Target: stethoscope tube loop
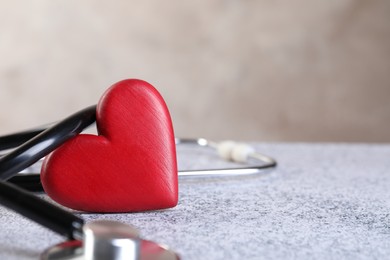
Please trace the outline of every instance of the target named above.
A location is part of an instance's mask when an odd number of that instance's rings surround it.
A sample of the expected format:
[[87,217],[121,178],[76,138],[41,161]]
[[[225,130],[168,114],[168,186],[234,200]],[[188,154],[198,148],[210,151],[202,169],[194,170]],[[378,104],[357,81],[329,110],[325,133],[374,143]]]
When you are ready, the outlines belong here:
[[21,145],[14,150],[0,158],[0,180],[6,180],[33,164],[57,148],[66,141],[80,133],[84,129],[96,121],[96,106],[91,106],[72,115],[60,122],[34,136],[34,137]]

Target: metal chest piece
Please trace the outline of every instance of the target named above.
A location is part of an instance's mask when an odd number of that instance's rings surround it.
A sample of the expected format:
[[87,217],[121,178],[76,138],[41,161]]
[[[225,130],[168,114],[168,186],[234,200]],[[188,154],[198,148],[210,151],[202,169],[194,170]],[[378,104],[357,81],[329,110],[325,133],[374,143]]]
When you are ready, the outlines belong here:
[[140,238],[139,233],[136,229],[128,225],[119,222],[102,220],[85,224],[83,228],[84,238],[84,243],[77,240],[65,242],[54,246],[46,250],[41,257],[42,260],[63,260],[67,259],[71,260],[159,260],[178,260],[179,258],[177,254],[163,246],[150,241],[144,240]]

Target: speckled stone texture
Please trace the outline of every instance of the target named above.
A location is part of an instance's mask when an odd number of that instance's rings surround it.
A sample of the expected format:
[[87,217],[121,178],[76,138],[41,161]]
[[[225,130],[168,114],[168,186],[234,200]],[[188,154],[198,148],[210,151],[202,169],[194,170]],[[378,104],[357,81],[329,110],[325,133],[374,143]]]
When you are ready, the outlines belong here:
[[[127,214],[80,214],[88,221],[99,219],[107,219],[116,220],[131,224],[140,229],[144,238],[157,241],[168,245],[179,253],[183,259],[388,259],[390,254],[390,222],[389,218],[390,206],[390,145],[340,144],[255,144],[256,150],[275,157],[280,162],[276,169],[257,176],[217,179],[202,179],[180,180],[180,204],[172,209],[159,211]],[[4,208],[0,208],[0,259],[38,259],[40,252],[48,246],[61,241],[62,238]],[[205,155],[198,149],[179,148],[180,168],[214,166],[222,165],[213,153],[207,151]]]

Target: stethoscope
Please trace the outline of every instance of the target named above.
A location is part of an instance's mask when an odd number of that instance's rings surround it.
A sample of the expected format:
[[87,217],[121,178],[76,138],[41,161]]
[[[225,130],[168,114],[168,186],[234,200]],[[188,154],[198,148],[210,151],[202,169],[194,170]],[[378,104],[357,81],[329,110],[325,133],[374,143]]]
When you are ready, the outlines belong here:
[[[138,231],[132,227],[121,223],[110,221],[98,221],[85,224],[81,218],[67,211],[37,197],[28,191],[41,191],[42,187],[39,178],[39,174],[18,174],[43,158],[68,140],[82,132],[86,128],[95,122],[95,116],[96,106],[90,106],[47,128],[44,127],[0,137],[0,150],[11,150],[0,158],[0,203],[9,208],[61,235],[66,236],[68,240],[45,251],[42,255],[42,259],[137,259],[179,259],[177,254],[163,246],[140,238]],[[224,159],[240,163],[246,162],[249,158],[257,160],[260,164],[235,168],[195,170],[182,171],[178,173],[180,178],[234,176],[261,174],[263,169],[271,168],[276,166],[276,161],[270,157],[256,152],[249,146],[228,141],[220,143],[211,142],[205,139],[199,139],[176,139],[176,144],[193,144],[204,147],[210,147],[217,150],[218,154]]]

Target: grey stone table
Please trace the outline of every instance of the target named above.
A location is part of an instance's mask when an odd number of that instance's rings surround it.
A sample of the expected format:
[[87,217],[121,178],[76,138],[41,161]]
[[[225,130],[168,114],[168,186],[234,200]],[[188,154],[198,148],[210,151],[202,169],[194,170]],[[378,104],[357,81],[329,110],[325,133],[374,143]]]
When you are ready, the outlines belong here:
[[[179,253],[182,259],[390,259],[390,145],[342,144],[261,144],[253,144],[257,150],[276,158],[279,164],[277,168],[257,176],[214,179],[180,179],[180,200],[177,207],[166,210],[127,214],[79,214],[88,221],[103,219],[118,220],[135,226],[140,230],[144,238],[164,243]],[[63,238],[42,227],[0,206],[0,259],[38,259],[40,252],[50,245],[60,242]],[[187,147],[179,149],[180,168],[208,167],[226,166],[211,152]]]

